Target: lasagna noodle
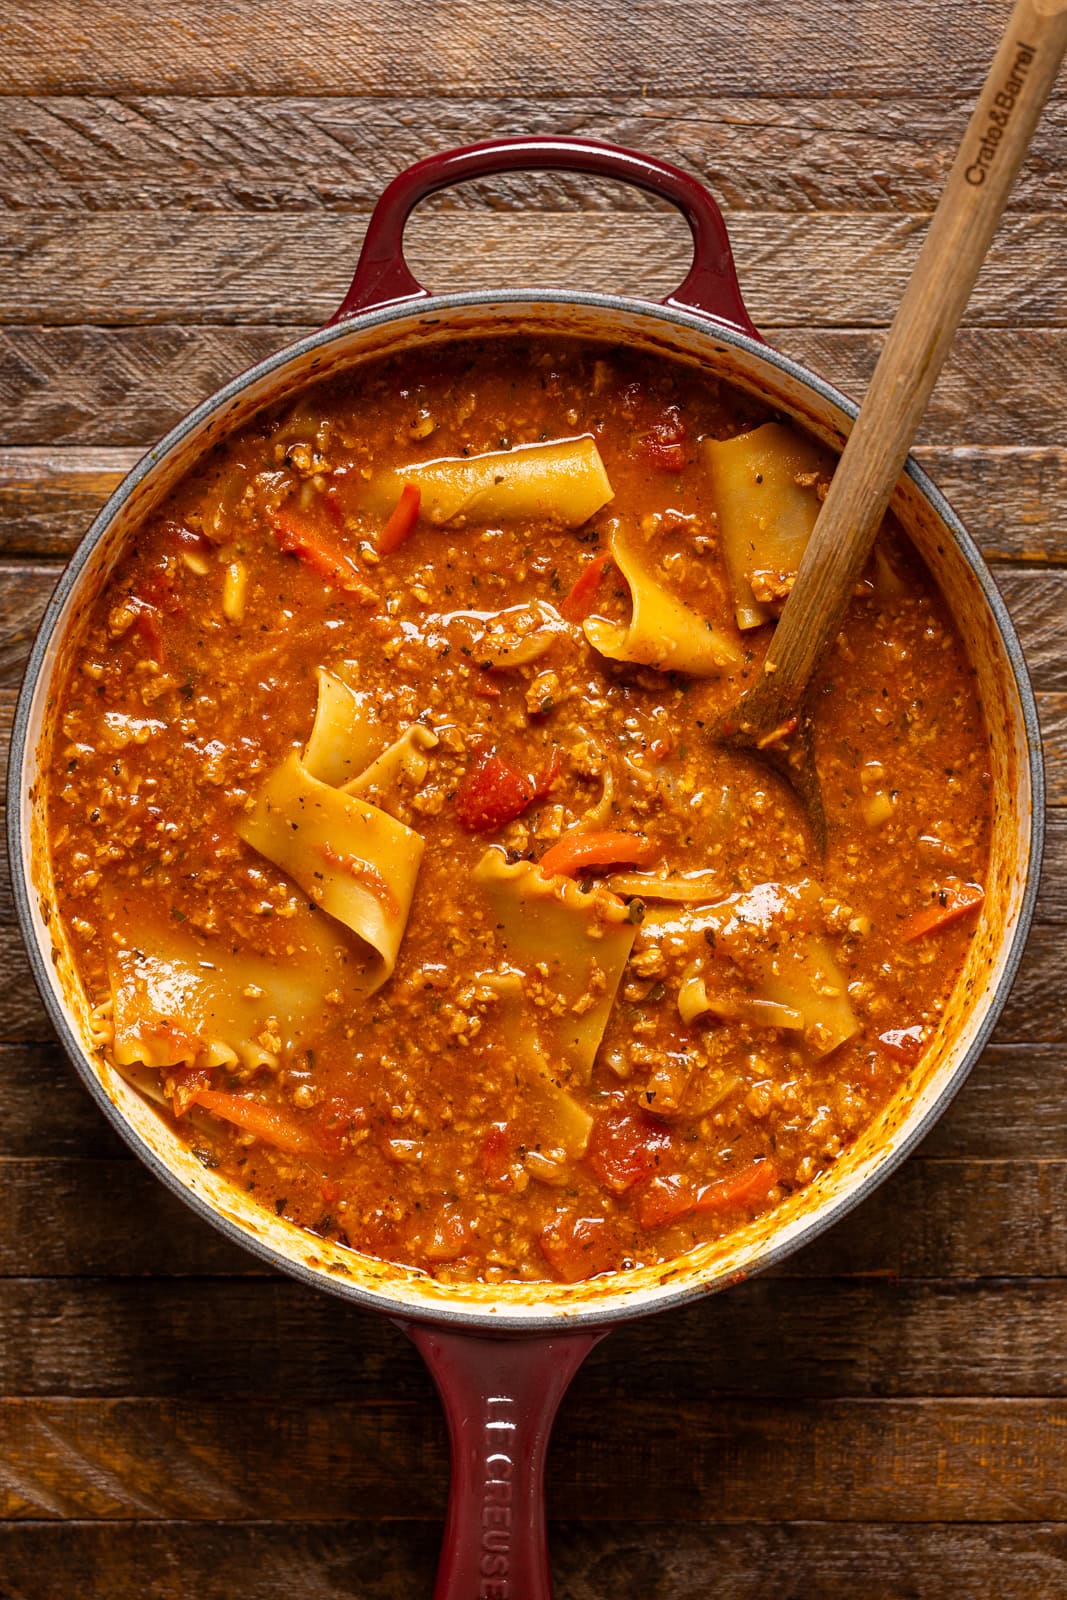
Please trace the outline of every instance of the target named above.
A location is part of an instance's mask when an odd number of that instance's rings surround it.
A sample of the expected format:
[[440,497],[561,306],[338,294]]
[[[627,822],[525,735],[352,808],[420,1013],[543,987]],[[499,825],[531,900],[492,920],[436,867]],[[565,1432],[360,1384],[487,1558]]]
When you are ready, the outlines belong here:
[[582,623],[587,640],[600,654],[611,659],[641,665],[663,671],[676,671],[699,677],[712,676],[740,661],[739,651],[720,629],[669,592],[650,572],[617,524],[610,538],[609,549],[631,592],[631,618],[625,626],[594,616]]
[[[670,943],[680,940],[703,953],[710,934],[715,957],[726,957],[749,986],[748,995],[764,1003],[762,1014],[775,1025],[796,1026],[791,1014],[798,1014],[808,1044],[820,1057],[828,1054],[859,1032],[859,1024],[849,1000],[846,981],[835,961],[827,939],[817,928],[819,904],[825,893],[812,879],[793,885],[766,882],[712,904],[690,908],[648,910],[641,931],[645,937]],[[683,984],[686,1021],[691,1021],[711,1006],[701,1002],[693,971]]]
[[372,993],[392,974],[404,931],[424,846],[420,835],[369,802],[319,781],[294,751],[265,781],[251,810],[242,817],[235,830],[246,842],[292,878],[316,904],[355,933],[367,945],[370,955],[362,987]]
[[357,779],[374,759],[381,747],[383,738],[373,697],[352,688],[336,675],[320,667],[318,674],[318,697],[312,730],[303,754],[304,766],[312,777],[325,784],[340,786]]
[[580,526],[613,498],[613,492],[593,437],[587,436],[519,446],[510,450],[416,463],[375,475],[363,498],[363,510],[385,517],[393,510],[406,483],[420,489],[420,515],[437,526],[457,522],[460,518],[469,523],[506,522],[531,519],[573,527]]
[[811,440],[784,425],[771,422],[727,440],[705,439],[701,446],[704,462],[710,477],[739,627],[746,630],[769,620],[772,612],[754,596],[751,579],[758,572],[780,581],[796,574],[821,505],[816,483],[832,474],[832,457]]
[[[307,909],[292,924],[292,951],[283,958],[234,952],[215,937],[201,937],[181,927],[138,914],[136,941],[111,949],[108,964],[111,993],[112,1054],[120,1067],[140,1063],[157,1070],[182,1064],[273,1066],[279,1055],[305,1044],[320,1021],[325,995],[347,983],[352,953],[320,913]],[[129,926],[129,919],[116,918],[116,926]]]
[[476,866],[472,876],[491,907],[504,960],[524,974],[525,1022],[532,1049],[542,1052],[551,1066],[563,1065],[578,1083],[589,1083],[594,1061],[636,933],[622,902],[603,889],[584,894],[574,882],[561,877],[546,878],[532,862],[508,863],[502,849],[490,846]]

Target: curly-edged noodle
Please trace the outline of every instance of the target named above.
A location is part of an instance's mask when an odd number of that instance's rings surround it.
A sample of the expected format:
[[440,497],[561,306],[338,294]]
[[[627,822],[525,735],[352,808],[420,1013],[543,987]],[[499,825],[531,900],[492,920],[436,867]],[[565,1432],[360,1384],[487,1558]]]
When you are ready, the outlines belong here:
[[502,849],[490,846],[471,874],[490,907],[505,961],[523,973],[526,1031],[552,1065],[560,1062],[578,1082],[588,1083],[594,1061],[636,933],[622,902],[601,888],[586,894],[570,879],[543,876],[533,862],[508,863]]
[[368,993],[382,985],[392,972],[403,935],[424,845],[421,836],[369,802],[317,780],[294,751],[267,779],[257,795],[252,809],[241,817],[236,830],[246,842],[290,876],[316,904],[354,932],[369,948],[369,962],[362,984]]
[[704,439],[701,446],[705,466],[710,476],[725,556],[734,594],[738,627],[747,630],[769,620],[771,612],[754,595],[750,576],[762,572],[780,580],[795,575],[821,506],[817,485],[832,475],[833,457],[809,438],[787,426],[771,422],[727,440]]
[[699,677],[711,676],[741,661],[739,649],[712,622],[675,597],[650,571],[617,523],[610,538],[611,555],[630,588],[632,612],[629,622],[623,625],[594,616],[582,624],[588,642],[602,655],[614,660],[634,663],[664,671],[676,671]]
[[320,668],[318,674],[318,699],[312,730],[303,754],[303,764],[311,776],[326,784],[341,786],[359,777],[381,748],[383,739],[373,697],[352,688],[331,672]]
[[[319,1026],[325,994],[350,982],[348,968],[355,963],[345,935],[339,934],[320,913],[307,908],[290,922],[291,950],[284,958],[236,952],[217,936],[203,937],[162,918],[151,921],[138,912],[135,934],[127,935],[129,942],[108,948],[108,968],[111,991],[112,1053],[120,1067],[140,1063],[156,1069],[197,1061],[205,1065],[273,1066],[281,1053],[301,1046]],[[130,919],[116,918],[116,927],[130,928]]]
[[590,435],[522,446],[510,450],[416,463],[375,475],[362,498],[362,509],[384,517],[394,507],[405,484],[417,485],[421,494],[420,510],[423,518],[439,526],[463,518],[467,523],[504,522],[529,519],[576,527],[587,521],[614,496],[596,444]]
[[584,1154],[592,1127],[592,1117],[566,1089],[540,1041],[531,1030],[530,1015],[524,997],[522,976],[517,972],[486,975],[486,980],[498,993],[497,1009],[507,1046],[526,1089],[526,1111],[529,1124],[528,1136],[532,1144],[561,1149],[573,1160]]
[[[859,1032],[859,1024],[848,998],[847,984],[818,925],[824,892],[812,879],[791,885],[768,882],[710,905],[681,908],[649,908],[642,925],[642,935],[652,940],[689,943],[703,960],[709,935],[716,961],[725,956],[752,988],[729,1012],[785,1028],[803,1028],[806,1043],[818,1055],[825,1056]],[[707,1010],[725,1015],[701,986],[707,975],[689,971],[678,999],[688,1022]]]
[[401,777],[405,777],[412,788],[418,788],[425,778],[429,767],[427,752],[435,748],[439,742],[437,734],[423,724],[414,723],[361,772],[342,787],[344,793],[360,796],[394,789]]

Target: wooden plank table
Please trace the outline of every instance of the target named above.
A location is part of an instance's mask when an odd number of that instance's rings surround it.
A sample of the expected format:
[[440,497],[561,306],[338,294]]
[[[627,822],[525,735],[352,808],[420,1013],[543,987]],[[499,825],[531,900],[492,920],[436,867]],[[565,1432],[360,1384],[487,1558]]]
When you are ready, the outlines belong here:
[[[325,318],[342,295],[370,205],[387,178],[419,155],[493,134],[561,130],[621,141],[683,163],[723,199],[752,316],[781,347],[860,393],[1008,7],[999,0],[758,0],[744,8],[691,0],[553,0],[531,7],[514,0],[344,0],[302,9],[274,0],[10,0],[0,19],[0,718],[8,731],[22,660],[60,566],[104,497],[145,446],[224,378]],[[564,1408],[549,1466],[554,1559],[560,1596],[836,1600],[848,1597],[1043,1597],[1067,1594],[1067,1159],[1063,1083],[1067,1015],[1067,449],[1067,84],[1049,109],[923,429],[919,452],[993,561],[1027,646],[1047,736],[1052,814],[1044,892],[1025,967],[993,1044],[959,1100],[914,1158],[860,1212],[777,1272],[691,1310],[619,1331],[586,1364]],[[447,1444],[430,1384],[413,1352],[381,1321],[265,1273],[179,1206],[124,1152],[65,1066],[29,980],[6,884],[0,892],[0,1588],[3,1600],[409,1597],[428,1594],[444,1500]],[[424,209],[411,230],[412,261],[435,288],[529,281],[661,294],[681,279],[687,248],[681,222],[635,193],[553,175],[457,190]]]

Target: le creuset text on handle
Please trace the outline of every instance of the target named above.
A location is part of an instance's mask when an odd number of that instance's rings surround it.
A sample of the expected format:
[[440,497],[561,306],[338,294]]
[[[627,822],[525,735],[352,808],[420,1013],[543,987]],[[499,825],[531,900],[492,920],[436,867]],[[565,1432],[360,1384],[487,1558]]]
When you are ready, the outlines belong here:
[[552,1426],[561,1399],[581,1362],[606,1333],[597,1329],[532,1336],[502,1337],[455,1331],[430,1324],[398,1322],[430,1367],[447,1417],[451,1447],[451,1481],[445,1533],[433,1600],[551,1600],[551,1581],[546,1536],[543,1483],[545,1458]]
[[384,191],[372,214],[350,289],[328,326],[377,308],[429,298],[430,291],[415,278],[404,257],[403,240],[406,223],[414,207],[430,194],[456,184],[515,170],[562,170],[618,180],[670,201],[683,213],[692,233],[694,251],[691,269],[680,286],[661,303],[699,314],[759,340],[741,296],[728,237],[719,207],[708,191],[688,173],[666,162],[612,145],[575,138],[530,137],[484,142],[427,158],[398,175]]

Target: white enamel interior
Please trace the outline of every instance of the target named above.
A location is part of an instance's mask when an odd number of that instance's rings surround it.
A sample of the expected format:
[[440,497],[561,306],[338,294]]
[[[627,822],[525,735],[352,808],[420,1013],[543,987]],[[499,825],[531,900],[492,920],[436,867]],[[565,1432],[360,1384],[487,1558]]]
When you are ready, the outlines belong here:
[[39,752],[47,747],[53,678],[83,614],[138,523],[211,443],[242,425],[255,410],[319,378],[387,353],[462,336],[563,334],[669,354],[747,389],[840,449],[850,420],[829,388],[753,342],[682,312],[600,297],[513,293],[499,296],[459,296],[379,313],[316,336],[256,369],[204,404],[148,455],[104,509],[61,583],[31,663],[21,730],[16,728],[15,846],[22,871],[15,873],[23,920],[43,959],[37,964],[48,1009],[85,1080],[153,1170],[220,1226],[282,1268],[329,1289],[404,1315],[531,1329],[578,1316],[595,1323],[636,1315],[727,1284],[778,1259],[850,1207],[901,1158],[946,1104],[989,1033],[1018,958],[1036,870],[1035,791],[1040,772],[1028,735],[1029,691],[1007,621],[976,553],[946,519],[947,509],[914,474],[902,477],[892,506],[951,602],[970,652],[991,733],[996,809],[989,890],[977,937],[937,1038],[907,1088],[825,1177],[719,1245],[704,1247],[666,1265],[577,1285],[450,1286],[320,1241],[278,1218],[195,1160],[148,1103],[90,1046],[87,1007],[62,937],[49,913],[50,881],[46,854],[40,847],[45,825],[36,781]]

